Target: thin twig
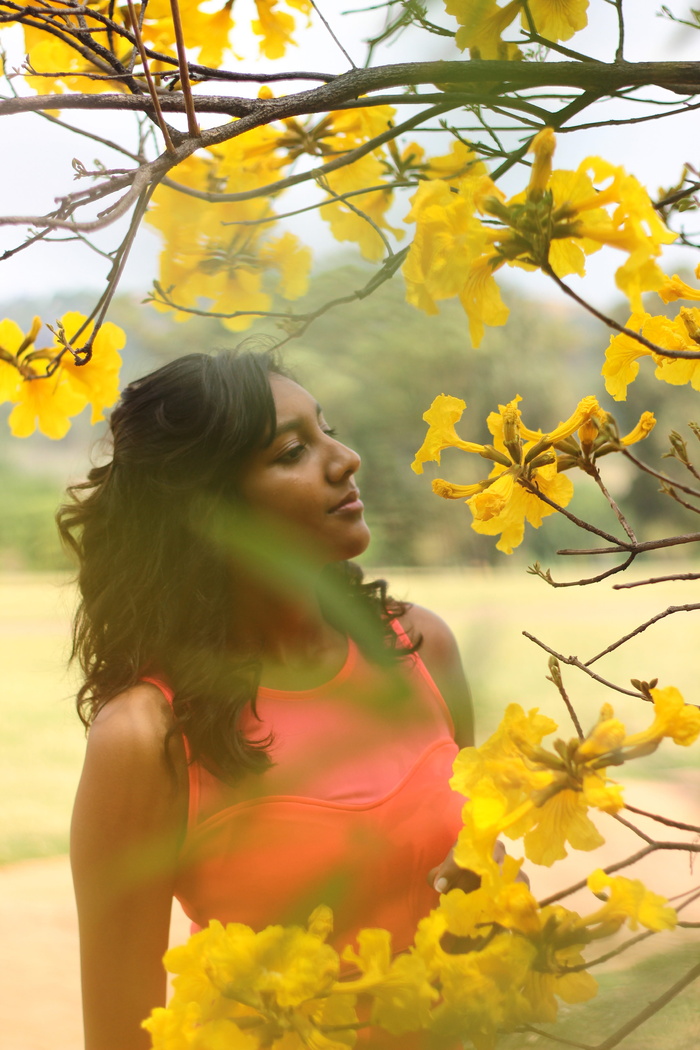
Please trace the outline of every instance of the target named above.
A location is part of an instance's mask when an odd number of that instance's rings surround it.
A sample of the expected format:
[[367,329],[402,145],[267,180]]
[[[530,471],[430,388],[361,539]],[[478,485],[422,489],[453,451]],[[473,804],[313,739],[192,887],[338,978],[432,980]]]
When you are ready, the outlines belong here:
[[625,25],[622,5],[624,0],[615,0],[615,6],[617,11],[618,29],[618,44],[615,57],[615,61],[620,63],[624,61]]
[[625,809],[636,814],[653,820],[667,826],[700,834],[700,826],[691,825],[640,809],[625,802]]
[[[700,853],[700,844],[691,843],[655,842],[651,845],[647,845],[634,854],[622,860],[609,865],[602,869],[607,875],[634,865],[645,857],[659,850],[678,850],[696,853]],[[548,906],[587,887],[587,879],[583,879],[565,889],[561,890],[538,902],[538,906],[540,909]]]
[[700,963],[698,963],[664,993],[651,1002],[631,1019],[608,1038],[598,1045],[594,1050],[611,1050],[642,1024],[657,1013],[689,985],[700,977]]
[[598,468],[593,462],[588,465],[587,471],[594,479],[630,540],[634,544],[638,543],[634,531],[621,510],[607,489],[603,481]]
[[541,267],[543,273],[550,277],[560,288],[563,292],[608,327],[633,339],[655,354],[673,359],[685,359],[696,360],[700,358],[700,351],[692,351],[672,350],[661,347],[649,340],[640,333],[626,327],[600,311],[580,296],[558,276],[547,263]]
[[393,256],[394,252],[388,238],[384,233],[376,222],[367,214],[346,199],[335,193],[326,180],[319,180],[319,186],[333,198],[332,202],[326,201],[320,203],[321,210],[330,203],[344,204],[349,210],[368,223],[375,232],[380,238],[387,252],[387,257]]
[[639,829],[629,821],[628,821],[618,813],[610,814],[616,821],[626,827],[636,835],[648,844],[653,844],[654,842],[653,838]]
[[623,455],[638,467],[638,468],[659,480],[672,486],[689,495],[700,498],[700,490],[682,484],[676,481],[667,475],[655,470],[640,460],[626,448],[622,449]]
[[312,6],[321,21],[333,40],[344,56],[348,61],[353,69],[358,68],[321,11],[315,0],[310,0]]
[[[181,85],[187,118],[188,131],[191,135],[197,137],[201,134],[196,115],[189,76],[189,71],[185,46],[184,35],[178,0],[170,0],[170,6],[175,36]],[[144,55],[141,60],[145,61]]]
[[599,683],[609,688],[626,695],[631,696],[637,699],[647,700],[648,698],[639,692],[626,689],[611,682],[601,677],[589,669],[584,663],[574,656],[567,657],[551,648],[535,636],[524,630],[522,634],[552,656],[556,657],[559,661],[567,665],[575,667],[582,671]]
[[[695,543],[700,541],[700,533],[692,533],[663,538],[658,540],[644,541],[636,544],[632,551],[634,555],[648,551],[662,549],[673,546]],[[567,555],[616,554],[628,549],[628,545],[619,545],[621,546],[584,549],[559,549],[556,554]]]
[[164,139],[166,150],[170,153],[174,153],[175,149],[160,104],[158,94],[148,65],[148,61],[145,51],[139,24],[134,7],[133,0],[127,0],[127,4],[131,26],[142,62],[147,83],[154,109],[155,116]]
[[664,582],[687,581],[694,581],[700,579],[700,573],[694,573],[684,573],[655,577],[644,580],[621,584],[614,584],[612,589],[631,589],[637,587]]
[[600,659],[621,646],[634,637],[642,633],[654,624],[668,616],[680,612],[687,612],[700,610],[700,603],[696,603],[679,606],[672,606],[648,620],[623,637],[614,642],[604,650],[596,655],[586,662],[586,666],[589,667]]
[[552,682],[557,689],[567,709],[573,723],[579,739],[583,740],[585,735],[582,728],[576,712],[565,688],[558,663],[552,666],[553,661],[550,661],[550,666],[551,676],[547,676],[547,680]]
[[590,532],[617,545],[616,550],[620,552],[631,550],[631,544],[619,539],[613,535],[602,530],[580,518],[574,515],[565,508],[554,501],[540,490],[533,483],[523,479],[519,479],[522,485],[544,502],[562,514],[569,520],[583,530]]
[[564,1046],[574,1048],[574,1050],[597,1050],[593,1046],[568,1039],[545,1031],[531,1024],[524,1024],[522,1030],[535,1034]]

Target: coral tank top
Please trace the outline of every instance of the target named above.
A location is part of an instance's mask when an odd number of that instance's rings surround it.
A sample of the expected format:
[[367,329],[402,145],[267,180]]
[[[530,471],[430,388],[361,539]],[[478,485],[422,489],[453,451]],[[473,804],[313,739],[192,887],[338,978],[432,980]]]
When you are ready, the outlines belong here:
[[[427,882],[427,872],[445,858],[461,827],[462,798],[448,787],[457,750],[450,713],[418,653],[398,658],[392,669],[371,664],[350,639],[345,664],[328,683],[299,692],[260,687],[256,698],[257,719],[251,710],[243,711],[242,730],[252,740],[272,735],[270,754],[274,765],[262,775],[250,775],[230,786],[195,762],[189,762],[189,823],[181,852],[175,893],[187,915],[200,927],[214,917],[223,923],[240,922],[259,930],[270,924],[304,924],[316,905],[327,904],[334,910],[333,945],[340,950],[364,926],[390,929],[395,952],[411,945],[418,920],[438,904],[438,896]],[[173,694],[158,679],[145,679],[157,685],[170,702]],[[411,644],[396,621],[392,623],[401,644]]]

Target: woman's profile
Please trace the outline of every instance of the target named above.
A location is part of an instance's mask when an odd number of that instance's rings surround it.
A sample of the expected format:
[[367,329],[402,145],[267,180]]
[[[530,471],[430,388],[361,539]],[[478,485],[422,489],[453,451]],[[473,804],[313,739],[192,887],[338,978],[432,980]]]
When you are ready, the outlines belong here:
[[302,923],[321,902],[333,907],[335,945],[347,944],[362,926],[389,928],[396,952],[409,947],[418,920],[437,904],[438,892],[464,879],[449,857],[459,829],[461,801],[447,786],[457,749],[473,742],[469,698],[454,639],[442,620],[426,610],[390,599],[383,581],[367,583],[353,561],[370,542],[357,480],[360,457],[337,438],[312,395],[288,376],[271,352],[186,355],[127,387],[110,420],[111,457],[74,488],[58,516],[62,535],[78,556],[80,601],[73,646],[85,675],[77,706],[90,733],[70,837],[80,928],[86,1050],[144,1050],[150,1043],[139,1022],[166,998],[162,955],[166,951],[172,898],[176,895],[196,927],[215,919],[261,928],[274,923]]

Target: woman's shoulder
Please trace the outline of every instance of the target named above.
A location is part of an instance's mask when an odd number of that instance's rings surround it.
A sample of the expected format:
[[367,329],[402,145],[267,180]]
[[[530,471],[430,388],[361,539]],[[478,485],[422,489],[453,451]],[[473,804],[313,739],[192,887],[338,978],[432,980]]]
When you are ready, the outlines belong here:
[[174,722],[170,706],[162,693],[155,685],[140,682],[118,694],[104,704],[90,726],[84,764],[76,798],[71,837],[73,855],[77,864],[101,850],[110,850],[158,834],[174,844],[181,842],[187,818],[187,764],[181,737],[175,734],[168,736]]
[[417,651],[448,706],[455,726],[455,739],[460,746],[470,746],[473,742],[473,721],[470,691],[465,675],[458,645],[452,630],[442,618],[432,611],[422,606],[411,604],[396,619],[412,644],[418,646]]
[[[88,732],[88,751],[134,770],[145,765],[155,767],[168,764],[165,749],[169,734],[175,724],[171,707],[162,690],[150,682],[140,681],[107,701],[98,711],[93,720]],[[173,735],[172,746],[167,747],[171,762],[177,767],[185,764],[181,743]]]
[[404,610],[396,619],[399,624],[413,645],[418,645],[421,657],[427,663],[426,654],[439,660],[459,660],[459,650],[454,634],[444,619],[431,610],[417,604],[407,604]]

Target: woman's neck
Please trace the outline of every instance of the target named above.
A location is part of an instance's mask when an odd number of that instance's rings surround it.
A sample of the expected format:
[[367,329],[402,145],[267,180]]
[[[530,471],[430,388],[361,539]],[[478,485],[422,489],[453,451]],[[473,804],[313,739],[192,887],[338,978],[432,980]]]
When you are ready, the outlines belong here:
[[255,654],[262,666],[261,684],[272,688],[295,689],[312,687],[330,679],[341,667],[347,654],[347,638],[330,624],[323,614],[316,593],[296,594],[292,597],[256,587],[254,591],[237,595],[233,626],[235,645]]

